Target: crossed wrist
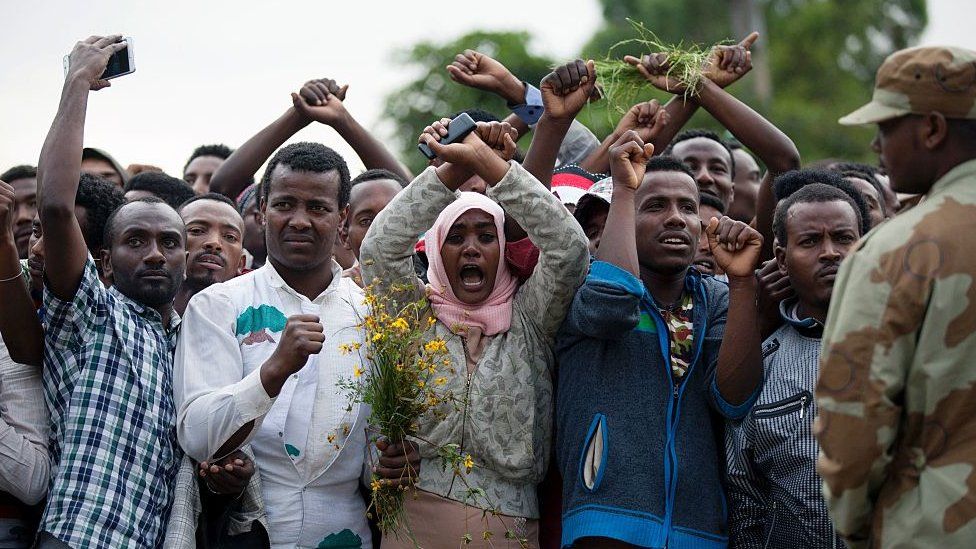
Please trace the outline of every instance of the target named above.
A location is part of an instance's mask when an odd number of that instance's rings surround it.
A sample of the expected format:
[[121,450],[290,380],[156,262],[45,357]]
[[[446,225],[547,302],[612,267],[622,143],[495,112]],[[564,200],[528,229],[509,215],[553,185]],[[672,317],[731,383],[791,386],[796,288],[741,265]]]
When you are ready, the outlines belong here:
[[497,94],[504,98],[509,105],[517,105],[525,103],[526,87],[524,83],[516,78],[513,74],[509,73],[502,83],[501,88],[497,90]]

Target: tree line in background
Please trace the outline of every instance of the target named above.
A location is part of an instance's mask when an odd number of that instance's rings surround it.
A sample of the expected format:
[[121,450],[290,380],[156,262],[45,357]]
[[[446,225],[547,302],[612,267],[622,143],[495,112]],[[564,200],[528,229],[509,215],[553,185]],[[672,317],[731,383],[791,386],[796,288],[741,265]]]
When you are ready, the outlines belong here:
[[[605,22],[583,48],[582,58],[603,59],[614,44],[636,36],[626,18],[640,21],[666,43],[709,44],[741,39],[754,29],[762,36],[753,48],[753,72],[729,91],[775,122],[796,143],[805,162],[832,157],[874,162],[876,157],[868,147],[874,130],[842,127],[835,123],[837,118],[861,105],[869,97],[875,72],[888,54],[914,43],[927,25],[926,0],[683,0],[600,0]],[[536,85],[557,63],[564,62],[534,51],[530,33],[476,31],[447,42],[422,42],[398,54],[398,61],[421,69],[420,77],[388,95],[384,114],[394,125],[397,148],[415,174],[425,166],[423,157],[416,152],[416,135],[433,120],[476,105],[504,118],[507,108],[497,96],[453,83],[445,69],[459,52],[472,48],[499,60],[517,76]],[[589,105],[578,118],[601,138],[613,131],[605,100]],[[722,129],[705,114],[698,113],[687,126]],[[656,98],[663,102],[670,98],[649,86],[641,100]],[[638,56],[649,52],[626,52]]]

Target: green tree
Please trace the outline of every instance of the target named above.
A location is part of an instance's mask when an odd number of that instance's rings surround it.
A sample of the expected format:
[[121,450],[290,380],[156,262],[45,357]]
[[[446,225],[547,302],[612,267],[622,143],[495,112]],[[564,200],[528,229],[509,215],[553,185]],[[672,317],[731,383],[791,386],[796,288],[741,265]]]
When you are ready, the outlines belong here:
[[[877,159],[868,147],[873,131],[869,128],[845,128],[835,123],[837,119],[870,99],[875,71],[887,55],[913,43],[923,31],[927,21],[925,0],[691,0],[602,0],[605,24],[583,49],[586,56],[603,58],[612,45],[635,35],[625,18],[641,21],[662,40],[669,43],[692,42],[707,44],[741,39],[749,29],[735,29],[735,17],[750,9],[758,17],[751,27],[767,30],[757,45],[754,61],[766,62],[771,79],[768,100],[762,100],[763,91],[749,85],[755,81],[755,71],[729,90],[765,115],[793,138],[806,162],[829,157],[839,157],[873,162]],[[608,130],[606,116],[584,115],[580,118],[600,135]],[[705,114],[698,114],[688,125],[717,128],[716,124]],[[647,97],[667,98],[649,91]],[[629,52],[636,55],[648,52]]]
[[390,94],[386,100],[385,117],[394,123],[396,147],[400,152],[400,157],[415,174],[426,166],[426,160],[417,150],[417,139],[421,130],[433,121],[461,110],[476,107],[492,112],[503,118],[507,110],[502,100],[497,96],[454,83],[444,68],[466,49],[479,51],[500,61],[520,78],[537,85],[554,64],[549,58],[533,53],[530,48],[531,36],[526,32],[473,32],[446,43],[423,42],[398,55],[397,61],[419,68],[421,73],[418,78]]

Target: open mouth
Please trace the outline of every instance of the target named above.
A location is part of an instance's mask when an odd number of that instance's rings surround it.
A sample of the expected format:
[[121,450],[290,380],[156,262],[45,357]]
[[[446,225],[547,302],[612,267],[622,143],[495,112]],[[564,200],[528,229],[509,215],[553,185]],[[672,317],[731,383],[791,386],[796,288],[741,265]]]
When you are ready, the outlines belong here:
[[710,274],[715,271],[715,267],[714,263],[708,260],[696,260],[693,264],[701,271],[705,273]]
[[665,234],[660,236],[658,240],[660,244],[661,244],[666,248],[678,250],[686,250],[690,245],[690,240],[685,236],[687,235],[672,233],[670,234]]
[[462,266],[459,272],[459,278],[462,288],[468,291],[477,291],[483,287],[485,280],[485,274],[480,266],[472,264],[469,264]]

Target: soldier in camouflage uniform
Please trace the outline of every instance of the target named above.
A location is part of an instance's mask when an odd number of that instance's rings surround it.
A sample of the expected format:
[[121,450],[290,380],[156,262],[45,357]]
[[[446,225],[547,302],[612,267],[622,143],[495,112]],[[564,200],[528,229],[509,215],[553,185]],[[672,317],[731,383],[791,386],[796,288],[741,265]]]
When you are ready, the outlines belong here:
[[944,549],[976,546],[976,341],[976,197],[976,52],[957,48],[929,47],[896,51],[879,69],[872,102],[839,121],[846,125],[878,123],[879,133],[873,144],[896,192],[925,193],[922,203],[869,233],[844,263],[837,278],[825,330],[816,398],[819,411],[817,435],[822,451],[818,465],[830,514],[839,533],[854,547],[937,547]]

